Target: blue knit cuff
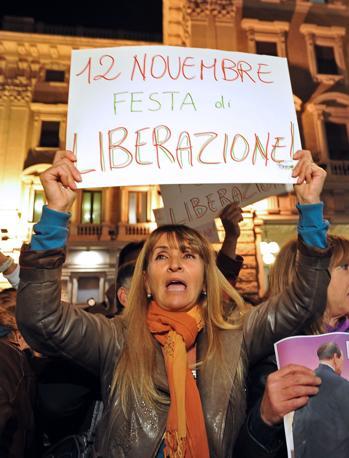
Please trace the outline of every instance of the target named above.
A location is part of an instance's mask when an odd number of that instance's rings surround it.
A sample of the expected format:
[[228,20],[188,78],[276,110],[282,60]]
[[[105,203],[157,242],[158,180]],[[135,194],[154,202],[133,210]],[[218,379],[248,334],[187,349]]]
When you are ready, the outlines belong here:
[[40,221],[34,225],[34,233],[30,246],[31,250],[43,250],[61,248],[65,246],[68,238],[68,225],[70,217],[70,213],[60,212],[50,209],[45,205],[43,209]]
[[322,249],[327,247],[327,231],[329,227],[329,222],[323,218],[323,210],[324,206],[323,202],[315,204],[297,204],[297,208],[299,212],[300,218],[299,217],[298,231],[304,242],[306,244],[313,247]]

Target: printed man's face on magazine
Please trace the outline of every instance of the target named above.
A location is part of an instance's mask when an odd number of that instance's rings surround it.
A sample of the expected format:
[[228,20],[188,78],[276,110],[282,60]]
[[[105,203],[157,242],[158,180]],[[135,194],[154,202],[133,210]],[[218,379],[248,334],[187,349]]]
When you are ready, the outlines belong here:
[[339,375],[341,375],[343,367],[344,360],[343,353],[339,357],[336,353],[334,356],[334,368],[335,372]]

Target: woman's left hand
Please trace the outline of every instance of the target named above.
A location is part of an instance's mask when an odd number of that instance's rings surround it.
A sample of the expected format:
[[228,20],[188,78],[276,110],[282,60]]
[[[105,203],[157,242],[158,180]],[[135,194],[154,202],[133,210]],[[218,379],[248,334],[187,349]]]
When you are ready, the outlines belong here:
[[294,188],[299,204],[314,204],[320,202],[320,197],[324,184],[327,175],[326,171],[314,163],[310,151],[306,150],[300,150],[295,153],[294,158],[299,160],[293,171],[292,176],[298,178]]

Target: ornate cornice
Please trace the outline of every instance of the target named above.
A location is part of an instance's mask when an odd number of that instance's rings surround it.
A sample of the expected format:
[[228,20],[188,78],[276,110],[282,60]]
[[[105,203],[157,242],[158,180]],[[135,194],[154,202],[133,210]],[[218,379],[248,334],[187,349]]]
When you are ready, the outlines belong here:
[[224,19],[233,18],[235,13],[234,0],[187,0],[187,11],[190,16],[201,17],[205,17],[211,15],[215,17],[220,19]]
[[24,77],[17,77],[4,79],[0,82],[0,101],[5,101],[25,103],[30,103],[32,96],[32,83],[28,78]]

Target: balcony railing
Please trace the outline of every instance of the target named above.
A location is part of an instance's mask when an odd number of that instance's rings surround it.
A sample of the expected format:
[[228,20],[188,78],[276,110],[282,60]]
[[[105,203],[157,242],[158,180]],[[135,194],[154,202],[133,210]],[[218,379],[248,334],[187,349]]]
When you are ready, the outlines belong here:
[[77,236],[88,237],[93,237],[99,239],[101,238],[103,231],[103,225],[101,224],[78,224],[77,226],[77,230],[76,232]]
[[131,224],[123,223],[119,223],[118,226],[118,237],[119,239],[128,238],[132,239],[133,238],[143,238],[147,236],[151,233],[154,228],[154,224],[152,223],[141,223]]
[[81,241],[89,242],[90,241],[113,241],[117,240],[122,241],[128,241],[146,238],[155,227],[155,223],[138,223],[136,224],[120,223],[114,226],[107,224],[83,224],[74,224],[71,226],[69,239],[74,242]]
[[321,164],[320,164],[328,173],[329,175],[340,176],[346,177],[349,176],[349,161],[338,161],[332,160],[327,163]]

